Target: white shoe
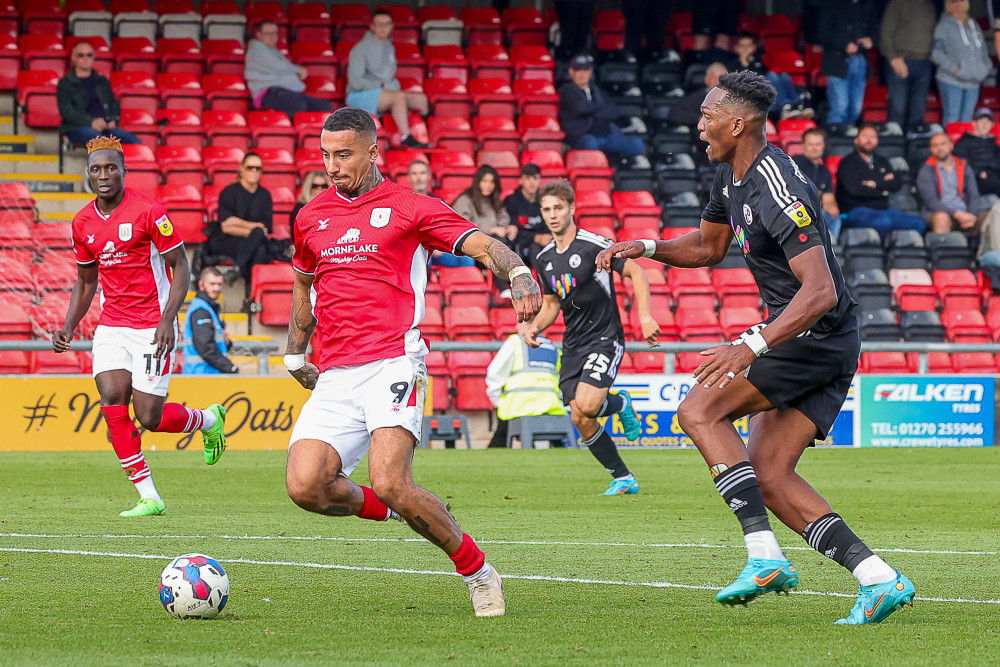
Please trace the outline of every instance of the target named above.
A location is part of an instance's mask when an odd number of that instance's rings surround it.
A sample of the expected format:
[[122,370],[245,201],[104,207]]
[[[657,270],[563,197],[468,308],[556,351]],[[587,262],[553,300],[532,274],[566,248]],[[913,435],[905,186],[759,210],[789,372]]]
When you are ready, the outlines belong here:
[[495,568],[491,568],[490,574],[468,583],[470,594],[476,617],[484,617],[501,616],[505,614],[505,603],[501,578]]
[[390,509],[390,515],[388,520],[393,520],[403,524],[407,523],[405,519],[400,515],[393,510]]

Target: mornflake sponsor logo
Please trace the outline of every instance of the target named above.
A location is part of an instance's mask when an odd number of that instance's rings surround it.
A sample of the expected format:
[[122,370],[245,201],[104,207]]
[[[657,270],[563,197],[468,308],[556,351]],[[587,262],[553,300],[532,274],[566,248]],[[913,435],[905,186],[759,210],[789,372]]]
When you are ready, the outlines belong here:
[[881,401],[892,402],[965,402],[982,401],[984,396],[984,385],[977,383],[950,383],[928,384],[921,386],[915,383],[884,383],[875,386],[873,399],[876,403]]
[[378,250],[378,244],[359,244],[361,245],[349,244],[351,245],[337,246],[324,249],[320,252],[322,258],[339,256],[347,254],[370,253],[376,253]]

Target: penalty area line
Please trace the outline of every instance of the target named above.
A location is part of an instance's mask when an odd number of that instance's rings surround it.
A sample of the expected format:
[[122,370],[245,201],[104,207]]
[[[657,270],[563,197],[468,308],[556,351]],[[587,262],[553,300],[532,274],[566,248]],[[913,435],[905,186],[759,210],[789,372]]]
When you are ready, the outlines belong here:
[[[217,558],[222,563],[293,567],[365,572],[459,577],[456,572],[397,568],[390,568],[306,562],[282,561],[270,561],[241,558]],[[708,591],[718,591],[717,587],[702,585],[692,585],[667,582],[639,582],[539,575],[502,574],[503,579],[547,582],[658,588],[667,588]],[[79,550],[0,547],[0,552],[89,556],[170,561],[174,557],[163,555]],[[916,597],[916,601],[974,604],[1000,604],[1000,599],[985,600],[960,598]],[[855,595],[843,593],[802,590],[791,590],[792,594],[824,597],[855,598]]]
[[[319,541],[373,543],[396,542],[425,542],[425,538],[417,537],[353,538],[332,536],[293,536],[281,535],[269,536],[233,535],[164,534],[156,535],[126,534],[43,534],[21,533],[0,533],[0,537],[16,538],[69,539],[208,539],[278,541]],[[745,550],[745,545],[737,544],[728,545],[704,543],[644,543],[565,541],[497,540],[479,539],[476,543],[481,544],[518,546],[571,546],[596,547],[673,548],[737,549]],[[954,555],[995,556],[1000,555],[998,551],[937,550],[901,548],[872,548],[872,552],[936,555]],[[781,549],[787,551],[815,551],[809,546],[786,546]]]

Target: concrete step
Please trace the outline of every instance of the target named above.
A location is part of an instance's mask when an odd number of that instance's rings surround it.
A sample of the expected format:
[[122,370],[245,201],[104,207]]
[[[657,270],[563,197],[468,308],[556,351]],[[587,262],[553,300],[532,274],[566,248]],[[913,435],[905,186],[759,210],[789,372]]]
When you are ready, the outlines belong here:
[[72,221],[76,214],[76,211],[48,211],[39,213],[38,219],[43,222]]
[[31,135],[2,134],[0,137],[0,154],[35,154],[35,137]]
[[5,154],[0,154],[0,173],[39,173],[56,174],[60,173],[57,155]]
[[13,115],[0,115],[0,134],[13,134]]
[[34,193],[57,192],[82,192],[83,186],[81,175],[65,174],[33,173],[21,173],[12,172],[8,173],[0,173],[0,180],[21,181],[28,185],[29,189]]
[[40,212],[63,212],[69,210],[79,211],[96,197],[92,194],[82,193],[39,193],[35,195],[36,206]]

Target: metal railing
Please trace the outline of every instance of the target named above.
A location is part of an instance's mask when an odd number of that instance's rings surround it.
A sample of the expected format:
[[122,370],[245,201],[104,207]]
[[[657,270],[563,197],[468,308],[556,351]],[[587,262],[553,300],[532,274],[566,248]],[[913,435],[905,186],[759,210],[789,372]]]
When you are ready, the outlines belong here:
[[[918,373],[925,374],[929,368],[928,354],[938,352],[948,353],[965,352],[987,352],[1000,355],[1000,343],[965,344],[960,343],[888,342],[862,342],[861,352],[901,352],[918,354]],[[625,344],[626,352],[665,352],[663,373],[669,374],[674,372],[674,354],[685,352],[699,352],[715,345],[724,344],[729,341],[709,342],[662,342],[653,347],[643,342],[632,341]],[[236,341],[230,355],[256,356],[258,361],[258,374],[269,375],[269,355],[281,349],[279,343],[272,341]],[[496,352],[502,345],[501,341],[478,342],[466,341],[437,341],[431,343],[431,350],[443,352],[474,351]],[[43,340],[0,340],[0,350],[35,351],[51,350],[51,342]],[[71,351],[91,351],[92,340],[71,342]]]
[[[258,375],[269,375],[269,357],[271,353],[277,352],[280,347],[276,341],[260,341],[256,340],[242,341],[236,340],[230,354],[234,356],[256,356],[258,364]],[[51,341],[41,340],[2,340],[0,344],[0,350],[25,351],[50,351],[52,347]],[[93,340],[76,340],[71,343],[70,351],[91,351],[93,344]]]

